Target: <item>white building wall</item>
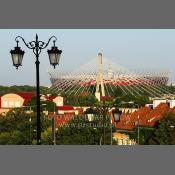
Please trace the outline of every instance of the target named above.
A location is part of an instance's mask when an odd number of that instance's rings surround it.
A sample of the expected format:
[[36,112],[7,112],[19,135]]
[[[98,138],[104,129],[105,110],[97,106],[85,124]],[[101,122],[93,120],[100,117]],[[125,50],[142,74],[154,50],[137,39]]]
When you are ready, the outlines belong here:
[[168,103],[169,101],[170,108],[171,108],[175,107],[175,100],[169,100]]
[[153,109],[159,105],[161,103],[166,103],[168,101],[165,99],[157,99],[153,100]]
[[57,96],[54,100],[53,98],[53,102],[56,103],[56,106],[63,106],[64,104],[63,100],[64,102],[64,100],[62,96]]

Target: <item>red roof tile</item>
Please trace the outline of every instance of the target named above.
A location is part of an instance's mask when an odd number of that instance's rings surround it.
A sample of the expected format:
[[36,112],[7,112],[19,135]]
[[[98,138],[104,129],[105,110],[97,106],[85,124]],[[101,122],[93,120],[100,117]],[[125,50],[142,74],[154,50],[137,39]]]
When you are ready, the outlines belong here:
[[[138,121],[140,126],[148,126],[152,127],[155,126],[156,122],[160,120],[164,115],[165,113],[169,111],[169,109],[168,104],[164,103],[161,103],[154,109],[153,110],[147,107],[142,107],[138,110],[133,113],[129,114],[130,113],[123,113],[121,116],[120,122],[117,122],[116,124],[116,128],[119,129],[130,130],[135,128],[138,124]],[[138,118],[139,115],[139,120]]]
[[155,126],[156,122],[160,120],[164,115],[165,113],[169,111],[169,107],[167,103],[160,103],[155,109],[151,110],[149,114],[146,116],[148,125],[151,126]]
[[20,96],[24,99],[24,104],[28,103],[32,98],[33,97],[35,96],[35,93],[29,92],[23,92],[19,93],[14,93]]
[[75,109],[71,106],[57,106],[57,109],[60,110],[66,111],[67,110],[73,110]]
[[134,129],[135,126],[133,125],[131,121],[132,121],[131,114],[127,112],[128,113],[122,113],[120,118],[120,122],[117,122],[116,124],[116,128],[119,129],[130,130]]

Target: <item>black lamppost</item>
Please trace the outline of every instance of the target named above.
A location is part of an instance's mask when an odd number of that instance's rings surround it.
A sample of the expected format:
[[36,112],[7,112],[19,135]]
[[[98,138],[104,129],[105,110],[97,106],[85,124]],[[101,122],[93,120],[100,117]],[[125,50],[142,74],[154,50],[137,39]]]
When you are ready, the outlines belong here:
[[55,109],[56,105],[54,102],[54,113],[52,119],[52,139],[53,145],[56,145],[56,114]]
[[140,138],[140,119],[139,121],[140,118],[138,114],[138,120],[137,125],[138,129],[137,127],[138,131],[137,142],[139,146]]
[[[119,109],[112,105],[113,106],[106,105],[104,101],[103,100],[103,104],[102,104],[98,106],[97,107],[95,111],[93,108],[89,108],[85,113],[87,116],[89,122],[94,122],[95,118],[99,115],[100,115],[100,120],[102,116],[102,119],[103,131],[102,135],[100,139],[100,144],[101,146],[101,141],[103,141],[103,145],[105,145],[106,142],[105,137],[105,124],[107,116],[109,116],[108,112],[111,110],[112,114],[110,120],[110,127],[111,131],[110,136],[111,134],[110,143],[112,146],[112,122],[114,119],[114,122],[120,122],[121,115],[122,113]],[[113,109],[114,108],[116,109]]]
[[95,118],[97,114],[96,115],[97,112],[92,108],[88,108],[85,112],[85,113],[87,117],[88,122],[94,122]]
[[[120,122],[120,120],[122,112],[117,108],[114,109],[116,110],[112,110],[112,117],[115,123],[116,122]],[[113,140],[112,129],[112,118],[111,120],[111,146],[113,144]]]
[[116,109],[112,111],[112,115],[114,119],[114,122],[120,122],[120,119],[122,112],[118,110],[120,109],[117,108]]
[[22,62],[23,58],[25,52],[21,50],[22,49],[18,46],[19,42],[19,39],[21,39],[26,46],[28,48],[34,51],[32,52],[35,54],[36,60],[35,65],[36,63],[36,92],[37,98],[36,102],[37,108],[37,144],[40,145],[41,143],[41,132],[40,113],[40,89],[39,70],[39,66],[40,62],[39,60],[39,56],[42,50],[46,48],[49,44],[52,39],[54,39],[53,42],[53,46],[50,50],[46,51],[48,52],[50,64],[55,67],[55,66],[59,64],[59,62],[62,51],[58,49],[55,45],[55,43],[57,39],[55,36],[50,37],[47,43],[38,40],[38,36],[36,33],[36,37],[34,41],[31,41],[28,43],[27,44],[23,37],[19,36],[16,37],[15,40],[17,44],[18,45],[14,48],[15,49],[10,51],[12,58],[13,64],[17,70],[19,66],[22,66]]
[[[103,145],[105,145],[105,126],[106,118],[108,115],[109,110],[115,107],[116,106],[109,106],[105,105],[105,104],[104,102],[101,110],[103,114]],[[112,119],[113,117],[114,122],[120,122],[121,114],[123,113],[117,108],[114,109],[116,110],[112,110],[112,117],[111,119],[110,117],[110,122],[111,136],[110,144],[112,145]]]

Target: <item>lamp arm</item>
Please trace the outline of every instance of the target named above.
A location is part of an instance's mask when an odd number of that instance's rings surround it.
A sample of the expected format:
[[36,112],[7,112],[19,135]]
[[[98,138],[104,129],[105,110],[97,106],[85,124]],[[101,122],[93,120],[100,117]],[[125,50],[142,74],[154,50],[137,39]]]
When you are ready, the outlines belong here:
[[[26,42],[23,37],[19,36],[18,35],[15,39],[16,42],[19,42],[18,38],[19,39],[21,39],[26,46],[26,47],[30,49],[34,49],[34,47],[32,43],[36,41],[29,42],[31,43],[27,43]],[[28,45],[30,44],[30,46]]]
[[18,35],[15,39],[16,42],[19,42],[18,38],[19,39],[21,39],[26,46],[27,48],[31,49],[35,49],[37,46],[41,51],[41,49],[45,49],[49,44],[52,39],[54,38],[53,43],[54,41],[54,46],[55,44],[55,43],[57,40],[56,36],[54,36],[50,37],[47,43],[46,43],[42,41],[37,41],[39,42],[35,41],[32,41],[28,43],[27,44],[23,37],[19,36]]
[[53,37],[50,37],[47,43],[43,42],[44,41],[39,41],[39,47],[40,49],[44,49],[49,45],[50,41],[54,38],[53,43],[54,41],[54,47],[55,45],[56,40],[57,42],[57,38],[55,36],[51,36]]

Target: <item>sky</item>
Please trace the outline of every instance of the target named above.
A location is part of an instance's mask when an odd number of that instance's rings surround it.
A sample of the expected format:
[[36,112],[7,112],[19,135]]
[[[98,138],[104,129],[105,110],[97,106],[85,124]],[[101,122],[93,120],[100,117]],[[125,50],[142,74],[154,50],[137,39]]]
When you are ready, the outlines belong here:
[[[19,35],[23,37],[28,42],[34,40],[37,32],[39,40],[47,42],[50,36],[55,35],[58,39],[56,46],[63,51],[60,60],[60,65],[56,67],[56,70],[60,70],[67,71],[76,69],[96,57],[99,52],[103,53],[104,57],[119,65],[129,69],[144,69],[148,70],[157,69],[169,70],[172,72],[171,76],[171,80],[175,80],[175,29],[0,29],[0,85],[35,85],[36,80],[35,57],[31,49],[29,49],[20,41],[19,45],[25,52],[22,65],[18,70],[12,65],[12,61],[10,51],[12,49],[16,46],[15,37]],[[54,69],[50,66],[46,48],[45,48],[40,55],[40,84],[46,86],[50,86],[48,71]],[[47,49],[50,49],[52,45],[51,42]]]

